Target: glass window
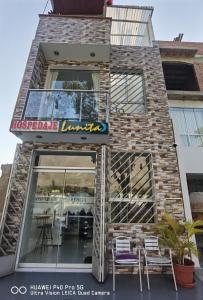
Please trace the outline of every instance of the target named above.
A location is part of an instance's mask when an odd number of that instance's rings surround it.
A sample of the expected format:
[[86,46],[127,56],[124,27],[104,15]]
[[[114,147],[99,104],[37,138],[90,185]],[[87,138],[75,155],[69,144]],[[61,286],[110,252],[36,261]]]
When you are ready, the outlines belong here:
[[113,112],[126,113],[145,113],[145,102],[144,95],[143,80],[143,76],[139,74],[134,74],[127,72],[116,72],[111,74],[111,109]]
[[183,146],[195,146],[193,147],[203,146],[203,109],[189,108],[171,108],[170,111],[171,116],[180,135],[181,141]]
[[195,109],[195,115],[197,123],[198,132],[203,135],[203,109]]
[[111,223],[138,223],[153,222],[154,218],[154,205],[155,207],[153,188],[152,163],[151,153],[141,153],[118,152],[112,153],[111,166],[110,189],[111,217]]
[[49,72],[51,72],[51,83],[50,85],[51,89],[60,89],[79,90],[99,90],[99,73],[95,71],[89,70],[71,70],[59,69],[57,70],[53,69]]
[[58,167],[68,167],[72,168],[76,167],[87,168],[95,168],[96,164],[96,153],[87,153],[81,152],[81,154],[77,153],[71,153],[71,152],[67,155],[56,155],[51,154],[37,155],[35,165],[38,166]]
[[20,258],[19,262],[21,267],[31,263],[40,263],[42,267],[50,264],[55,267],[60,267],[60,264],[78,264],[91,263],[93,235],[94,192],[95,188],[95,173],[80,172],[80,169],[74,172],[70,172],[66,170],[59,172],[51,170],[47,172],[36,171],[33,174],[30,190],[21,246]]
[[173,121],[174,119],[175,124],[178,128],[180,134],[185,134],[187,132],[186,128],[185,119],[182,109],[171,109],[171,114]]
[[194,112],[193,109],[184,109],[185,123],[186,121],[187,130],[189,134],[198,134],[197,125]]

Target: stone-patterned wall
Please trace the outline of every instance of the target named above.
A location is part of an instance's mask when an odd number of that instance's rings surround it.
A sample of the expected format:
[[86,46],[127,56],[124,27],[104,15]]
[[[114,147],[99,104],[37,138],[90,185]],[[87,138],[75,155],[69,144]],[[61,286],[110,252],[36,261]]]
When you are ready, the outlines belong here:
[[[161,213],[167,208],[179,219],[184,219],[184,212],[178,167],[176,153],[176,149],[173,147],[174,141],[173,131],[168,109],[168,103],[158,46],[155,42],[154,48],[125,47],[117,46],[112,46],[111,51],[111,55],[110,70],[118,67],[124,70],[128,69],[141,70],[143,74],[146,91],[146,102],[147,110],[146,114],[128,114],[110,113],[110,145],[111,151],[134,151],[140,153],[144,151],[150,150],[152,154],[155,191],[156,209],[157,214],[156,221],[160,220]],[[124,234],[132,237],[135,242],[140,244],[144,236],[153,232],[153,225],[139,224],[109,224],[108,229],[108,234],[109,260],[111,260],[110,250],[111,246],[111,240],[115,237]],[[111,271],[111,263],[109,267]]]
[[[39,69],[43,65],[44,59],[44,58],[39,47],[39,43],[38,42],[34,40],[31,46],[30,52],[28,58],[24,74],[19,92],[13,115],[13,119],[18,119],[19,121],[22,117],[23,112],[26,101],[27,94],[29,89],[32,88],[36,88],[39,84],[40,80],[39,75],[36,75],[36,73],[37,65]],[[36,81],[34,84],[34,77]],[[40,70],[39,73],[41,73]]]
[[110,38],[110,30],[111,18],[88,17],[90,18],[82,17],[76,17],[52,15],[40,15],[40,19],[35,38],[37,40],[45,42],[56,42],[76,44],[97,44],[101,45],[105,44],[109,44]]
[[[50,15],[40,15],[40,19],[35,38],[32,44],[28,58],[25,71],[19,93],[13,115],[13,119],[21,119],[24,109],[27,94],[29,89],[36,88],[43,88],[46,76],[47,68],[51,61],[47,63],[40,45],[41,42],[63,43],[96,44],[101,45],[110,43],[110,19],[106,18],[93,18],[70,17]],[[95,63],[82,63],[66,61],[59,64],[72,65],[80,65],[93,66]],[[99,66],[103,70],[104,70],[103,66],[97,62],[95,64]],[[103,88],[102,84],[106,81],[101,78],[101,89]],[[102,108],[103,112],[104,114],[104,108]]]
[[[112,46],[112,51],[110,69],[119,66],[122,70],[128,68],[141,70],[143,73],[146,92],[146,98],[147,114],[124,114],[114,113],[110,114],[110,145],[113,150],[142,152],[149,149],[152,151],[155,186],[155,190],[157,205],[158,218],[160,213],[163,209],[166,199],[171,198],[182,198],[177,160],[175,148],[173,147],[174,139],[171,120],[169,115],[168,104],[159,51],[157,44],[153,48],[125,47]],[[176,207],[175,212],[177,217],[183,218],[183,205],[181,199],[176,201]]]

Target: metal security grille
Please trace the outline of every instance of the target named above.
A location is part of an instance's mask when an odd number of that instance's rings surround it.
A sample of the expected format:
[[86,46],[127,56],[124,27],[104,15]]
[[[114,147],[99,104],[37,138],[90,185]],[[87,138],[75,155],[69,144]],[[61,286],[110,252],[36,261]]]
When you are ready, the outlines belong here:
[[144,89],[143,76],[140,74],[136,74],[129,70],[125,72],[121,72],[117,71],[111,73],[111,112],[128,113],[145,113],[145,104]]
[[117,152],[113,152],[111,159],[111,166],[110,189],[110,215],[111,223],[150,223],[154,221],[155,212],[154,187],[153,179],[152,160],[151,153],[145,152],[141,153]]

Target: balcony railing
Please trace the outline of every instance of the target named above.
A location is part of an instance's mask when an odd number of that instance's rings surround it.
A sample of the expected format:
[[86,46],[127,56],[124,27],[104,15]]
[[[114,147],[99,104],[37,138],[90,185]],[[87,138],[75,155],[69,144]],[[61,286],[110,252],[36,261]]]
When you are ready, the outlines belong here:
[[39,120],[62,120],[64,119],[72,121],[108,121],[108,94],[104,92],[89,90],[43,90],[33,89],[28,92],[27,100],[23,117],[26,120],[30,119]]

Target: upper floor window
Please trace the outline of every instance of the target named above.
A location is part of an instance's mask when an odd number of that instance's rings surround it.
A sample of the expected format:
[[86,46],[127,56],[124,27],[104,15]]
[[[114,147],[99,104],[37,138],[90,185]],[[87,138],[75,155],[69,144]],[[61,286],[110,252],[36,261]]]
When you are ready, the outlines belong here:
[[144,89],[143,76],[132,71],[117,71],[119,70],[111,72],[111,111],[121,113],[145,113],[145,104]]
[[59,89],[78,90],[90,90],[99,91],[99,75],[98,71],[88,70],[81,70],[61,69],[51,69],[50,72],[50,82],[48,82],[49,87],[52,89]]
[[162,63],[164,76],[167,90],[172,90],[193,91],[199,91],[199,88],[197,80],[195,73],[194,66],[191,64],[179,62],[164,62]]
[[197,108],[171,108],[170,110],[171,116],[179,132],[181,140],[183,146],[203,146],[203,109]]

